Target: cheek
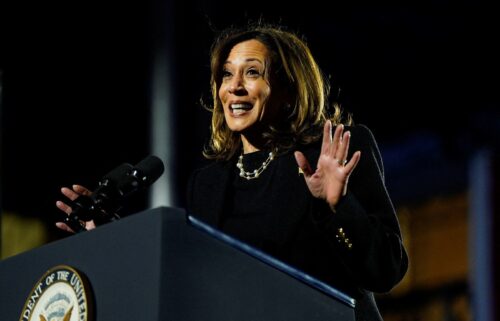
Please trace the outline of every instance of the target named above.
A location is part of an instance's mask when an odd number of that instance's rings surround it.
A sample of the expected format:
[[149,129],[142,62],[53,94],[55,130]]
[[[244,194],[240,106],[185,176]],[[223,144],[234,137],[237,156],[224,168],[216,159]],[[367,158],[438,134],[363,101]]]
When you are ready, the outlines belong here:
[[264,104],[270,103],[270,101],[271,91],[269,87],[264,87],[259,90],[259,97],[263,105]]
[[260,103],[267,101],[270,95],[271,90],[269,86],[265,83],[254,83],[247,85],[245,88],[248,93],[248,95],[258,99],[262,102]]
[[222,84],[218,91],[218,95],[219,99],[223,102],[225,102],[225,98],[227,95],[227,91],[225,86],[223,85]]
[[263,91],[263,95],[264,99],[269,100],[269,99],[271,95],[271,91],[270,87],[266,87]]
[[270,95],[271,91],[271,87],[268,82],[263,79],[262,80],[255,84],[254,88],[255,92],[258,92],[261,97],[262,98],[266,98]]

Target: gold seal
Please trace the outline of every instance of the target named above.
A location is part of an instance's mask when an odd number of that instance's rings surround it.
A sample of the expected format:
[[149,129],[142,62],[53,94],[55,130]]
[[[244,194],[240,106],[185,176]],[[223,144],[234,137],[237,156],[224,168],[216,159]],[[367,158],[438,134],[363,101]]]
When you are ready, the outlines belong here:
[[19,321],[91,321],[91,293],[88,283],[81,273],[69,266],[65,265],[58,265],[48,270],[35,284],[26,301],[21,313]]

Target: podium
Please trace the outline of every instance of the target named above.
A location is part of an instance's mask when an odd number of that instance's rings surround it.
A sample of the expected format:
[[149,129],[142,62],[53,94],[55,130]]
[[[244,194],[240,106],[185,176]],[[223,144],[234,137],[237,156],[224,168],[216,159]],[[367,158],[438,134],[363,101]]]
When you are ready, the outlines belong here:
[[159,207],[132,215],[121,220],[101,226],[94,230],[70,236],[4,260],[0,262],[0,321],[19,320],[25,303],[34,285],[47,270],[58,265],[67,265],[81,272],[88,280],[94,303],[93,321],[171,321],[190,321],[207,320],[227,321],[328,320],[347,321],[354,320],[354,301],[348,297],[324,284],[229,237],[187,215],[184,209],[178,208]]

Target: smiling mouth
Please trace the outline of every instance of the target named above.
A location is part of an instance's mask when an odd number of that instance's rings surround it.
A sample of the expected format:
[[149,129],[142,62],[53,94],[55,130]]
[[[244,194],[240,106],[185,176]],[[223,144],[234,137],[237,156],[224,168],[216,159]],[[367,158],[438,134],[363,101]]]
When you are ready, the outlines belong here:
[[245,113],[253,108],[253,105],[248,103],[237,103],[235,104],[231,104],[230,107],[231,110],[233,115],[237,116]]

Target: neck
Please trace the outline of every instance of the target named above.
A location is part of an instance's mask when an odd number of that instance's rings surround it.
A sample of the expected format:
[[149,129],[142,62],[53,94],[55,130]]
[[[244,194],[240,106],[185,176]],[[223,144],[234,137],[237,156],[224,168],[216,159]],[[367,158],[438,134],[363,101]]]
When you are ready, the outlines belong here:
[[262,143],[260,144],[253,140],[247,139],[249,138],[242,134],[240,135],[243,147],[243,154],[251,153],[254,152],[262,150]]

